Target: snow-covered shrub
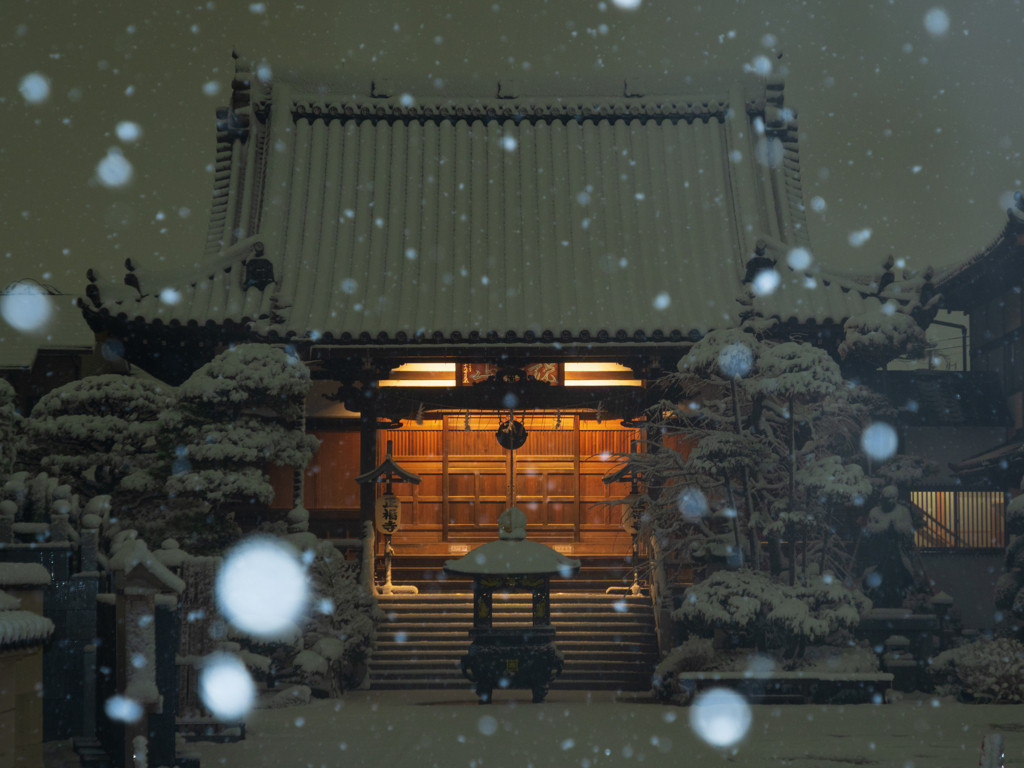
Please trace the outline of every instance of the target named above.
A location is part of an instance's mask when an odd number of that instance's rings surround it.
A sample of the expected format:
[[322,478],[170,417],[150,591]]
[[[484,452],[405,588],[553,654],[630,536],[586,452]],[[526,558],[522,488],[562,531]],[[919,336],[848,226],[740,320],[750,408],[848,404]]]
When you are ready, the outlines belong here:
[[34,475],[26,471],[12,473],[4,483],[0,492],[0,513],[13,517],[15,522],[36,523],[50,523],[50,515],[54,513],[77,517],[79,510],[78,494],[72,494],[71,486],[60,484],[58,479],[43,472]]
[[323,681],[331,694],[360,685],[367,672],[367,664],[376,644],[377,630],[384,616],[374,597],[359,582],[360,561],[345,560],[344,555],[327,542],[321,542],[309,568],[315,595],[312,623],[307,626],[304,639],[311,651],[324,661]]
[[86,377],[52,390],[37,403],[24,423],[24,446],[19,462],[26,470],[45,471],[71,486],[75,493],[88,495],[107,494],[112,496],[115,517],[120,512],[121,482],[131,474],[148,470],[156,464],[155,443],[158,428],[157,417],[174,402],[174,389],[161,382],[113,374]]
[[974,701],[982,703],[1021,703],[1024,699],[1024,644],[1013,638],[1000,638],[993,640],[984,639],[943,652],[934,658],[929,670],[936,685],[936,692],[940,695],[954,695],[962,701]]
[[0,379],[0,481],[4,480],[13,470],[17,452],[16,447],[19,429],[22,419],[16,408],[16,393],[12,386],[4,379]]
[[849,318],[844,325],[845,336],[838,349],[840,356],[845,360],[849,359],[874,368],[883,367],[890,361],[899,357],[921,358],[926,350],[926,334],[913,318],[899,311],[888,314],[880,308],[858,316]]
[[719,571],[704,581],[686,589],[681,607],[673,613],[673,618],[684,623],[691,633],[709,638],[718,629],[733,637],[734,645],[751,646],[763,651],[783,647],[789,656],[800,656],[808,645],[827,641],[841,631],[852,631],[858,624],[862,614],[871,608],[870,600],[845,588],[829,574],[811,577],[804,583],[791,587],[763,573],[744,569],[735,572]]
[[213,551],[228,545],[238,536],[229,505],[240,503],[270,504],[275,492],[264,470],[268,464],[304,467],[319,446],[315,437],[306,435],[302,426],[306,395],[311,385],[309,371],[298,358],[279,348],[261,344],[246,344],[227,350],[197,371],[179,387],[176,408],[160,416],[160,444],[167,478],[164,487],[168,500],[150,514],[153,523],[164,525],[158,538],[172,536],[196,552]]
[[653,679],[653,690],[657,698],[663,701],[671,701],[679,703],[687,703],[691,695],[680,686],[679,673],[709,670],[714,662],[715,653],[711,639],[692,637],[671,651],[656,667]]
[[322,695],[335,696],[362,683],[368,671],[367,666],[376,642],[377,630],[384,617],[374,596],[359,584],[360,560],[348,561],[330,542],[320,542],[309,565],[312,593],[308,614],[274,638],[255,638],[232,626],[228,625],[228,637],[239,646],[229,649],[241,658],[257,680],[308,686]]

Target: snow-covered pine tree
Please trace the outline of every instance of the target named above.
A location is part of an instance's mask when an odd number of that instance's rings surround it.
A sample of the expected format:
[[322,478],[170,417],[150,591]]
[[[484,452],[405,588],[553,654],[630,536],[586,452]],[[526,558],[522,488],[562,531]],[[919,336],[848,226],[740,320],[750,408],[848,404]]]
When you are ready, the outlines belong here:
[[16,409],[16,393],[12,386],[4,379],[0,379],[0,482],[4,481],[13,470],[17,453],[16,446],[19,428],[23,419]]
[[[156,440],[159,427],[158,417],[174,403],[174,389],[163,382],[113,374],[85,377],[55,389],[40,399],[23,423],[24,440],[17,465],[32,474],[45,472],[83,498],[99,495],[110,495],[113,516],[130,515],[140,490],[152,490],[160,484],[150,478],[148,486],[138,481],[157,465]],[[123,481],[131,475],[136,477],[131,489]]]
[[248,344],[232,347],[198,370],[178,388],[177,408],[161,417],[161,448],[169,473],[164,488],[168,498],[162,509],[156,509],[148,525],[161,528],[159,538],[174,537],[187,549],[196,553],[219,550],[238,537],[231,504],[248,503],[269,504],[275,494],[265,469],[270,464],[304,469],[320,444],[302,429],[306,395],[311,385],[309,370],[296,356],[281,348],[260,344]]

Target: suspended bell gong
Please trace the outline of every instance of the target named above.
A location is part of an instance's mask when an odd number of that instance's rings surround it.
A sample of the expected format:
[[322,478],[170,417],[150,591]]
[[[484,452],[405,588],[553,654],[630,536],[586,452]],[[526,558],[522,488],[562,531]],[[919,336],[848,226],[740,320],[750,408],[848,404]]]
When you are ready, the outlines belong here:
[[528,434],[523,424],[511,419],[501,422],[496,433],[497,442],[506,450],[514,450],[523,446],[527,438]]

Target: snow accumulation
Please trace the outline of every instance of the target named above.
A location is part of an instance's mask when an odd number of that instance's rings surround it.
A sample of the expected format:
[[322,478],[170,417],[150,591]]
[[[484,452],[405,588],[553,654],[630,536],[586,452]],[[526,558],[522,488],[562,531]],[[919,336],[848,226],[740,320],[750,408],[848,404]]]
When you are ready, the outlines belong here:
[[180,594],[185,588],[185,583],[173,573],[157,559],[150,552],[144,541],[137,539],[131,539],[123,544],[109,562],[108,566],[110,570],[115,571],[122,570],[128,572],[138,565],[142,565],[156,578],[169,589]]
[[546,545],[535,541],[506,539],[493,541],[478,547],[461,558],[447,561],[444,566],[446,571],[474,575],[521,574],[559,574],[565,577],[575,576],[581,566],[581,561],[565,557]]
[[0,563],[0,588],[20,586],[46,586],[51,584],[51,576],[44,566],[36,563]]
[[54,630],[54,625],[52,621],[29,611],[15,610],[2,610],[0,614],[0,647],[18,643],[31,643],[44,641]]
[[0,590],[0,611],[12,611],[20,608],[21,600],[6,593]]
[[569,767],[634,766],[641,768],[677,768],[684,766],[739,765],[750,767],[859,765],[926,768],[977,765],[981,742],[990,733],[1003,732],[1008,765],[1024,751],[1024,738],[1011,707],[988,705],[964,705],[947,698],[908,695],[902,702],[879,705],[750,705],[750,726],[744,738],[725,750],[707,743],[694,732],[689,722],[689,707],[658,706],[614,692],[552,691],[544,704],[531,705],[528,692],[499,691],[490,707],[468,706],[475,696],[467,690],[385,691],[348,691],[342,700],[313,700],[309,705],[256,710],[246,720],[246,739],[235,744],[195,743],[203,764],[225,768],[277,768],[296,765],[360,765],[519,766]]

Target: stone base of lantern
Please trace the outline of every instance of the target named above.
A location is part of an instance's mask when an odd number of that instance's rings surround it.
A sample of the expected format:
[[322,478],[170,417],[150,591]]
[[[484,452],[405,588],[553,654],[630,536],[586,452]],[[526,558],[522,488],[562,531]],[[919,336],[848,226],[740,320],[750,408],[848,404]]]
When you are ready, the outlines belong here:
[[534,703],[541,703],[546,696],[550,685],[563,671],[564,657],[554,644],[555,629],[549,626],[526,629],[513,628],[491,629],[475,629],[470,632],[473,640],[468,653],[461,658],[461,668],[466,678],[472,682],[481,703],[491,703],[493,689],[526,689],[532,691]]

